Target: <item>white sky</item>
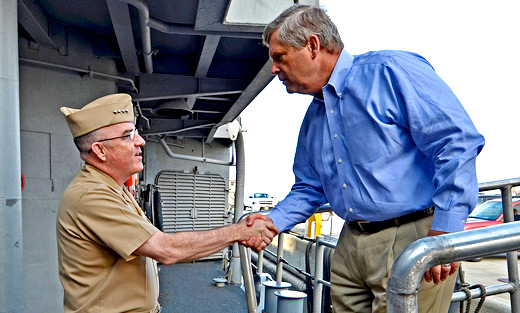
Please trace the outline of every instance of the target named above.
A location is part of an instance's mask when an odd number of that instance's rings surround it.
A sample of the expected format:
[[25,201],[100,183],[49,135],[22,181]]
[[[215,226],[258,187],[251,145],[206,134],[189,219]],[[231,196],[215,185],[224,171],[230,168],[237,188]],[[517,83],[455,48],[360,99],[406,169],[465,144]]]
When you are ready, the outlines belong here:
[[[320,4],[325,7],[330,17],[337,25],[346,48],[352,55],[374,50],[392,49],[416,52],[426,58],[455,93],[471,117],[477,128],[486,137],[486,145],[477,159],[477,174],[479,183],[520,177],[520,168],[518,160],[520,153],[520,145],[516,143],[520,110],[518,91],[520,87],[520,46],[519,37],[520,23],[517,0],[477,1],[463,0],[458,1],[448,0],[429,1],[407,0],[359,0],[355,1],[335,0],[321,0]],[[276,77],[272,82],[248,107],[242,114],[246,155],[246,172],[245,195],[255,192],[267,192],[282,199],[289,192],[293,182],[292,165],[300,124],[312,97],[288,93]]]

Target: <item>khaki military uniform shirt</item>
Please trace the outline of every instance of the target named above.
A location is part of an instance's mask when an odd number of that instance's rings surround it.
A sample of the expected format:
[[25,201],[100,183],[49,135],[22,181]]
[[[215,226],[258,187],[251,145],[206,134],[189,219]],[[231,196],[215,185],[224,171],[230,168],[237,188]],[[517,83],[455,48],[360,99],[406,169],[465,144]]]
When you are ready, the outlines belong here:
[[117,184],[111,177],[94,167],[86,164],[66,189],[60,204],[57,219],[57,231],[59,270],[60,279],[64,289],[64,307],[66,312],[150,312],[155,308],[158,297],[158,282],[156,262],[150,258],[134,255],[133,252],[159,230],[150,223],[129,192]]

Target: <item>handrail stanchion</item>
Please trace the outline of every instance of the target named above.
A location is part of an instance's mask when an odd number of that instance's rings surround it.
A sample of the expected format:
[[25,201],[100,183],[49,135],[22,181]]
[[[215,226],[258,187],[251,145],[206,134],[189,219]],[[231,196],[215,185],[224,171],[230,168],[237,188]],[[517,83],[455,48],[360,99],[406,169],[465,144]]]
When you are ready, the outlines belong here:
[[281,231],[278,235],[278,239],[277,260],[276,281],[278,282],[282,282],[283,266],[283,264],[281,260],[283,257],[283,246],[285,234]]
[[248,252],[246,247],[240,244],[239,248],[241,265],[242,273],[244,281],[245,291],[248,308],[248,313],[257,313],[257,304],[256,295],[254,287],[253,277],[251,267],[251,261],[248,257]]
[[[245,292],[247,303],[248,309],[248,313],[258,313],[258,306],[257,302],[253,276],[252,271],[252,266],[250,250],[243,245],[239,245],[240,262],[241,266],[242,274],[244,282]],[[238,218],[237,223],[247,217],[251,213],[246,213]]]
[[257,268],[258,266],[257,272],[258,274],[262,274],[263,272],[263,262],[264,250],[263,250],[258,253]]
[[325,246],[320,243],[324,240],[324,236],[316,236],[316,244],[315,251],[316,249],[315,264],[315,278],[314,282],[313,305],[313,313],[321,313],[321,305],[323,285],[322,286],[323,272],[324,252]]
[[[510,251],[506,253],[508,273],[508,278],[511,284],[515,285],[515,291],[510,292],[510,296],[511,306],[512,312],[520,312],[520,292],[518,291],[519,287],[518,262],[518,255],[517,251]],[[512,193],[511,191],[512,185],[505,185],[501,190],[502,200],[502,204],[504,219],[504,223],[514,222],[514,214],[512,206]]]

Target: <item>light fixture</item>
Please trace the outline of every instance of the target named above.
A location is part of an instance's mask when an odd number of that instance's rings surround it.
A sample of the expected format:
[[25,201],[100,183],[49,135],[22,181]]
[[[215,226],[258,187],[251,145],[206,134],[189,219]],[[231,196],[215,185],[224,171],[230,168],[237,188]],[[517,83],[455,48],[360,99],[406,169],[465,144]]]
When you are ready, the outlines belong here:
[[188,103],[182,98],[176,98],[174,99],[170,99],[158,102],[156,106],[151,110],[152,113],[162,117],[179,118],[193,114],[193,111],[189,107]]

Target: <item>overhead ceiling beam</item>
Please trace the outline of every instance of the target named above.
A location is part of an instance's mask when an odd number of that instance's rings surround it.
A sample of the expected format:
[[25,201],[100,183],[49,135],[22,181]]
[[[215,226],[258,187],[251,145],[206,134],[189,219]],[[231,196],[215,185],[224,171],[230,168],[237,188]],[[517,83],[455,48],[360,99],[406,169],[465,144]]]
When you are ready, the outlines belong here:
[[206,76],[212,61],[217,49],[221,36],[206,36],[205,40],[197,68],[196,72],[195,77],[200,78]]
[[115,0],[107,0],[107,4],[119,47],[124,64],[127,72],[134,76],[138,75],[140,71],[138,62],[130,17],[128,4]]
[[213,127],[209,135],[207,142],[208,144],[212,142],[214,138],[213,137],[217,130],[220,126],[231,122],[237,118],[240,114],[253,100],[269,83],[274,77],[271,71],[272,60],[268,60],[262,68],[233,105],[227,112],[219,123]]
[[135,100],[146,101],[162,99],[169,99],[178,97],[201,96],[207,96],[240,93],[248,86],[247,80],[237,79],[201,78],[189,76],[172,75],[162,74],[140,74],[140,93],[134,96]]
[[19,22],[22,26],[37,43],[43,45],[50,46],[56,49],[58,48],[49,35],[49,24],[47,18],[39,6],[32,1],[26,0],[18,0],[18,16]]
[[[200,55],[195,77],[198,78],[206,77],[217,49],[221,36],[206,36],[202,50]],[[192,109],[198,97],[189,97],[187,100],[188,108]]]

